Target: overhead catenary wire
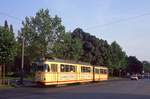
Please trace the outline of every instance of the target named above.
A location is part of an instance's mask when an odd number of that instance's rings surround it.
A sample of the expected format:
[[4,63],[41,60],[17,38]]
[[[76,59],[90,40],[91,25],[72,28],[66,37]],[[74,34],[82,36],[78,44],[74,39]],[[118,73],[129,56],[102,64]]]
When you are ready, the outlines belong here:
[[[0,12],[1,17],[2,16],[5,16],[18,21],[21,22],[22,22],[22,19],[19,18],[13,15],[7,14],[9,13]],[[18,29],[17,29],[12,29],[15,30],[17,33]]]
[[16,20],[21,21],[23,20],[13,15],[8,14],[3,12],[0,12],[0,15],[9,17]]
[[102,24],[96,25],[91,27],[85,28],[83,29],[88,30],[98,28],[100,28],[108,26],[119,23],[128,21],[136,19],[142,17],[146,16],[150,16],[150,11],[149,13],[145,13],[138,15],[126,18],[119,19],[114,21]]
[[[138,18],[146,16],[150,16],[150,12],[146,13],[145,13],[138,15],[129,17],[120,19],[106,23],[93,26],[85,28],[83,29],[88,30],[98,28],[100,28],[108,26],[119,23],[128,21],[137,19]],[[6,16],[19,21],[21,21],[23,20],[13,15],[7,14],[9,13],[0,12],[0,15]]]

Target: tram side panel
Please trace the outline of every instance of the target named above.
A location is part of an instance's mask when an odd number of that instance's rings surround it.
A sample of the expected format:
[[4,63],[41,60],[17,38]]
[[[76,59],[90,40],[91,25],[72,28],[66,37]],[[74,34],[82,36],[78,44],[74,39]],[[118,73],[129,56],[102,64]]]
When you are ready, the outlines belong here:
[[71,65],[73,64],[69,65],[71,64],[60,64],[60,69],[58,75],[58,84],[62,84],[71,83],[76,83],[78,78],[77,73],[77,69],[76,71],[77,66],[75,65]]
[[109,80],[108,79],[108,69],[107,68],[104,68],[100,69],[100,77],[101,81]]
[[49,75],[46,76],[48,80],[47,79],[47,84],[52,85],[53,84],[57,84],[58,76],[58,72],[59,64],[54,62],[50,63],[49,64],[50,68],[50,72]]
[[94,80],[97,81],[101,81],[108,80],[108,69],[104,67],[100,67],[96,66],[94,69]]
[[83,82],[89,82],[93,81],[93,70],[92,66],[85,66],[81,65],[80,68],[80,80],[78,81]]
[[100,81],[100,73],[99,68],[95,66],[94,69],[94,74],[93,72],[94,76],[94,80],[96,81]]

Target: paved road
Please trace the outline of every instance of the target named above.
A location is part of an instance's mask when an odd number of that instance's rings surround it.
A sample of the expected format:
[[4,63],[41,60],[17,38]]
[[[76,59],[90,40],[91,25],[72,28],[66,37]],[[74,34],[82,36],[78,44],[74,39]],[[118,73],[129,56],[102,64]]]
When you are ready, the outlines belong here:
[[18,88],[14,88],[10,89],[0,90],[0,99],[67,99],[65,98],[70,99],[150,99],[150,80],[141,80],[135,81],[127,80],[125,81],[116,81],[102,82],[98,83],[81,85],[73,86],[68,86],[56,88],[57,87],[39,88],[32,87]]

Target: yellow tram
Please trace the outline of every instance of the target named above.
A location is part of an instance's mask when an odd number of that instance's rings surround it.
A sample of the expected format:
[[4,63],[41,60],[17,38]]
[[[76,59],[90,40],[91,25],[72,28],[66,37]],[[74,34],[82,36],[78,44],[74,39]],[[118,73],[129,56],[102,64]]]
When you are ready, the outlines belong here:
[[33,66],[36,67],[35,80],[36,83],[43,85],[54,85],[63,84],[74,83],[87,82],[98,81],[107,80],[108,78],[108,68],[106,67],[97,66],[93,66],[89,64],[81,63],[72,62],[63,60],[44,60],[46,61],[37,62],[33,63]]

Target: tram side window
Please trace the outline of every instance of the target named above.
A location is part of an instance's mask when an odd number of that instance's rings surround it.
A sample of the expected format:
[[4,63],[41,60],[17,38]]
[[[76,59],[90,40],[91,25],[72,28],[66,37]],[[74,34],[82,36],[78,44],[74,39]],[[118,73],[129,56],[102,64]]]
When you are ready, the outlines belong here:
[[61,64],[61,72],[76,72],[76,67],[72,65],[65,65]]
[[105,69],[100,69],[100,73],[103,74],[107,74],[107,70]]
[[61,64],[61,72],[65,72],[65,65]]
[[99,69],[95,69],[95,73],[98,74],[99,74]]
[[65,72],[69,72],[70,70],[69,65],[65,65]]
[[70,65],[70,72],[76,72],[76,67],[72,65]]
[[91,68],[89,67],[87,67],[87,72],[91,72]]
[[81,72],[84,72],[84,67],[82,65],[81,70]]
[[104,70],[104,74],[107,74],[107,70]]
[[70,66],[69,65],[65,65],[61,64],[61,72],[70,72]]
[[104,73],[103,69],[100,69],[100,73],[103,74],[104,74]]
[[81,72],[86,72],[86,67],[82,66],[81,68]]
[[57,72],[57,64],[51,64],[51,72]]
[[81,66],[81,72],[87,73],[85,72],[91,72],[91,68],[89,67],[87,67]]

